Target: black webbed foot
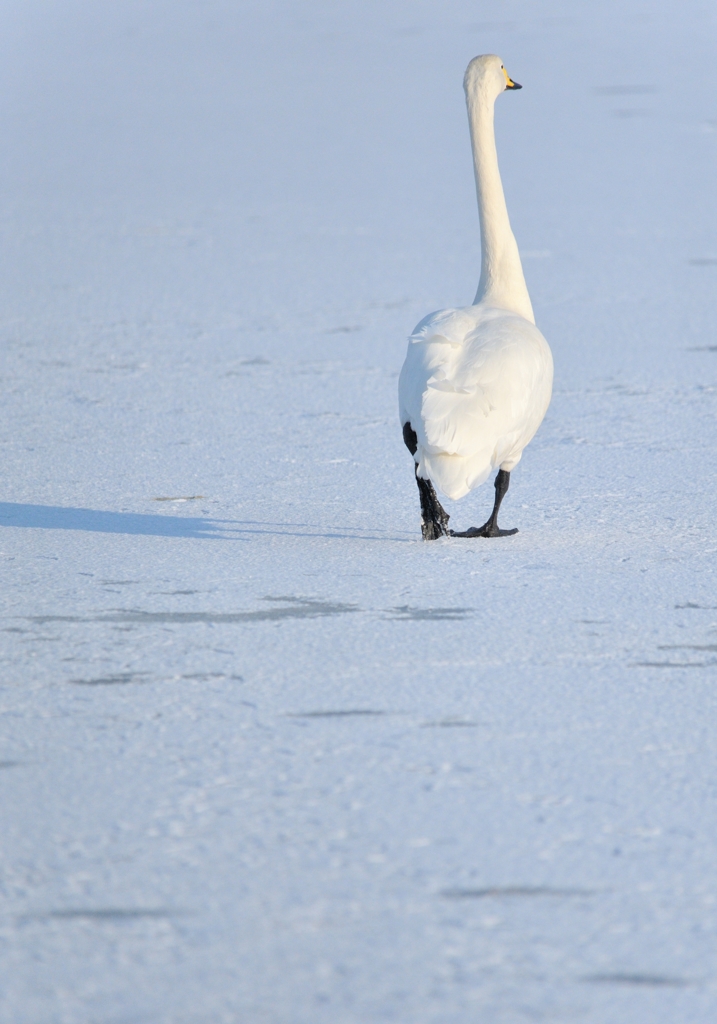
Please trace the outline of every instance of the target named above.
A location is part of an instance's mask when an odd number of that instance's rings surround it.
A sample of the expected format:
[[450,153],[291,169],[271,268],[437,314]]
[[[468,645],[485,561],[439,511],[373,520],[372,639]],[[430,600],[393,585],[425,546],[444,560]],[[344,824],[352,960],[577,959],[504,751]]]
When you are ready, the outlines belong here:
[[493,526],[489,522],[480,527],[473,527],[461,532],[450,530],[449,532],[451,536],[456,537],[474,538],[479,537],[496,537],[509,536],[519,533],[518,528],[508,529],[503,529]]
[[498,512],[502,501],[509,486],[509,472],[501,469],[496,476],[494,485],[496,494],[493,511],[488,521],[482,527],[473,527],[461,532],[451,530],[450,535],[456,537],[472,538],[483,537],[500,537],[513,535],[519,532],[517,528],[506,530],[499,528],[497,524]]

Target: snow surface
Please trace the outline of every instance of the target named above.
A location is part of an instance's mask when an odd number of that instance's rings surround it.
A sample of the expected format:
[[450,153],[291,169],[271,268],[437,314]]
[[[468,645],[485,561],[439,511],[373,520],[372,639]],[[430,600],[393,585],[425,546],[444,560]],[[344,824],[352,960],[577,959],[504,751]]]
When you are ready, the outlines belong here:
[[[303,0],[5,1],[0,8],[0,181],[4,602],[0,761],[0,1020],[20,1024],[446,1024],[577,1020],[597,1024],[713,1022],[717,1013],[717,591],[715,587],[717,356],[717,15],[707,0],[545,0]],[[479,236],[461,75],[473,54],[494,51],[524,88],[497,101],[498,146],[508,203],[539,325],[555,352],[556,388],[549,415],[513,477],[501,520],[521,533],[503,540],[420,542],[417,492],[397,421],[396,383],[409,331],[430,310],[471,301],[479,273]],[[493,500],[489,484],[449,509],[457,529],[483,522]]]

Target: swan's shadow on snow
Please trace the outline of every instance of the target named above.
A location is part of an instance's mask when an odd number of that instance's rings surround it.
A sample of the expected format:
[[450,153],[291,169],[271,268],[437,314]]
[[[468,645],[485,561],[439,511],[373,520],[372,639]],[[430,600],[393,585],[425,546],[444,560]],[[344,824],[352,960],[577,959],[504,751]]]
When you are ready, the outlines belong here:
[[346,525],[323,525],[308,523],[293,523],[251,520],[230,521],[232,530],[238,534],[283,536],[330,539],[352,539],[372,541],[393,541],[404,543],[420,540],[420,532],[403,531],[395,528],[382,529],[376,526],[365,527]]
[[387,530],[385,534],[363,528],[341,527],[316,528],[310,524],[303,524],[224,520],[209,518],[107,511],[82,508],[0,502],[0,527],[33,528],[42,529],[201,539],[248,540],[251,535],[261,534],[284,536],[406,541],[415,538],[397,536],[395,531]]
[[0,526],[137,535],[191,538],[220,539],[227,536],[211,519],[205,518],[136,513],[113,512],[81,508],[0,502]]

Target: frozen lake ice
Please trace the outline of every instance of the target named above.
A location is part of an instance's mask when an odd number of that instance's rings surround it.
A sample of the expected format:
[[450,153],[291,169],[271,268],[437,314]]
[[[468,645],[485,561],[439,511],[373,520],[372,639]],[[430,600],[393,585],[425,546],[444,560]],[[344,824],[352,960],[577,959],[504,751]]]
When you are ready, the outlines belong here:
[[[0,1019],[19,1024],[448,1024],[574,1020],[594,1024],[709,1022],[717,1012],[717,747],[716,431],[717,395],[717,14],[698,0],[585,4],[515,0],[288,2],[31,0],[1,6],[0,296],[3,482],[0,521],[3,585],[0,763]],[[547,418],[514,474],[500,518],[521,531],[511,539],[421,542],[416,490],[398,422],[395,391],[408,333],[426,312],[472,301],[481,254],[461,77],[469,58],[496,51],[524,90],[499,98],[496,120],[502,176],[538,324],[555,353],[555,393]],[[458,529],[484,521],[493,501],[490,484],[448,508]]]

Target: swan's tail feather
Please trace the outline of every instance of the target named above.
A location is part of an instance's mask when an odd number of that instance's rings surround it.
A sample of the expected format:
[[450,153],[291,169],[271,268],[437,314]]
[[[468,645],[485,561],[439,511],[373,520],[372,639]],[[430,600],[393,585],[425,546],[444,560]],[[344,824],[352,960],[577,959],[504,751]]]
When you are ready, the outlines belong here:
[[487,479],[494,467],[490,451],[482,451],[468,458],[456,455],[436,454],[429,453],[419,447],[418,475],[423,478],[430,479],[442,493],[453,500],[458,500]]

